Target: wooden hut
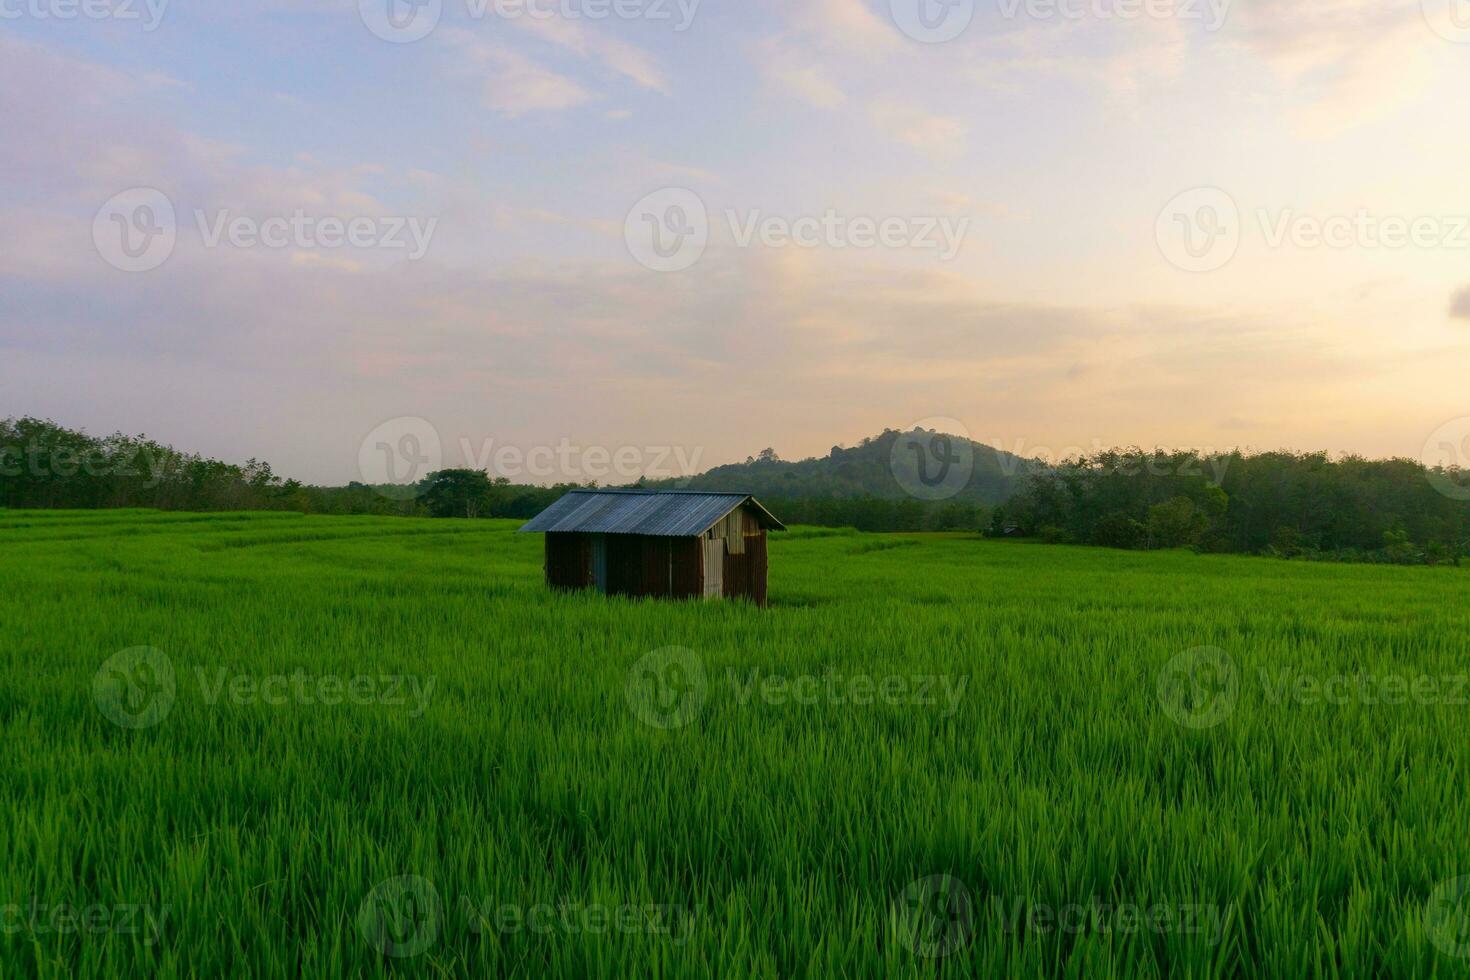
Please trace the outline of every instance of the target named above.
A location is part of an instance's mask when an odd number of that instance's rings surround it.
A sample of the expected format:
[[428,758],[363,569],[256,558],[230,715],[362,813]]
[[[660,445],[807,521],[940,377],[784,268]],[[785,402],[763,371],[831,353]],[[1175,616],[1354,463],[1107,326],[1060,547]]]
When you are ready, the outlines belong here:
[[572,490],[519,530],[523,533],[545,533],[545,576],[550,587],[570,590],[592,588],[611,595],[646,596],[685,599],[745,597],[764,607],[767,600],[767,530],[784,530],[784,526],[748,493],[636,490]]

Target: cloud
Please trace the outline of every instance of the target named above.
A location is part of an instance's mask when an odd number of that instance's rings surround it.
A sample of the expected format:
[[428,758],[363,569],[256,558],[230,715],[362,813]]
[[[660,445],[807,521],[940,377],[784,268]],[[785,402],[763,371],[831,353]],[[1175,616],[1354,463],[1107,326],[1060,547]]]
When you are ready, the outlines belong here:
[[768,83],[781,94],[792,96],[818,109],[833,109],[843,104],[847,98],[843,89],[829,77],[824,68],[811,62],[810,53],[800,46],[787,43],[778,38],[767,38],[758,45],[757,62]]
[[806,0],[800,3],[781,2],[776,8],[796,31],[806,36],[826,51],[867,60],[881,57],[902,47],[899,32],[891,21],[876,14],[873,7],[861,0]]
[[1434,55],[1444,44],[1426,25],[1419,0],[1261,0],[1237,4],[1230,21],[1246,47],[1285,83],[1298,103],[1295,113],[1299,127],[1308,136],[1328,136],[1349,127],[1380,116],[1422,90],[1431,78]]
[[869,106],[870,117],[876,128],[898,142],[911,146],[931,156],[950,156],[962,150],[967,132],[967,126],[958,118],[930,114],[892,99],[880,98]]
[[482,40],[469,31],[457,29],[443,32],[447,43],[465,60],[454,67],[456,73],[482,77],[481,104],[509,118],[517,118],[532,112],[562,111],[593,101],[596,96],[574,80],[544,67],[523,54]]
[[537,18],[531,17],[512,21],[541,39],[582,58],[596,60],[606,68],[632,81],[643,88],[667,94],[669,90],[667,81],[651,56],[637,47],[589,29],[580,21],[562,17]]
[[1453,295],[1450,310],[1450,316],[1457,319],[1465,319],[1470,320],[1470,285]]
[[1120,22],[1093,18],[1033,23],[1016,30],[981,39],[980,56],[966,61],[960,69],[962,75],[995,90],[1020,93],[1036,83],[1057,78],[1069,80],[1106,95],[1115,103],[1130,108],[1155,87],[1178,79],[1190,57],[1190,36],[1178,18],[1145,18]]

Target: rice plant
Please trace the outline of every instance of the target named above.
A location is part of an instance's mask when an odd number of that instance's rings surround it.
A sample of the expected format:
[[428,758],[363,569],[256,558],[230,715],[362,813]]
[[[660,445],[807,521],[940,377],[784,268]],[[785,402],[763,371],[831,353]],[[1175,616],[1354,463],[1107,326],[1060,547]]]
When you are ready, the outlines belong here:
[[51,513],[0,511],[0,804],[0,975],[9,976],[1019,976],[1457,976],[1470,974],[1470,930],[1461,909],[1470,886],[1470,577],[1460,569],[1305,564],[1246,558],[1042,547],[956,535],[796,533],[772,537],[770,609],[554,594],[542,584],[540,539],[512,534],[516,524],[255,514]]

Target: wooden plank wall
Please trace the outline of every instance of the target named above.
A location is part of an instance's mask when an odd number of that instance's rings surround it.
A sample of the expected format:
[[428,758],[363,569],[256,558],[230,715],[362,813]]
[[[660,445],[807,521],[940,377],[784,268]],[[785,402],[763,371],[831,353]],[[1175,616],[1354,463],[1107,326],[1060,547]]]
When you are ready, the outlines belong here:
[[[619,535],[599,535],[601,547],[594,548],[594,535],[577,533],[548,533],[545,537],[545,570],[548,586],[570,590],[598,587],[613,595],[688,599],[708,597],[746,598],[762,606],[766,605],[768,568],[766,533],[754,516],[743,510],[718,524],[707,536],[684,538]],[[604,581],[599,582],[593,564],[605,565]]]

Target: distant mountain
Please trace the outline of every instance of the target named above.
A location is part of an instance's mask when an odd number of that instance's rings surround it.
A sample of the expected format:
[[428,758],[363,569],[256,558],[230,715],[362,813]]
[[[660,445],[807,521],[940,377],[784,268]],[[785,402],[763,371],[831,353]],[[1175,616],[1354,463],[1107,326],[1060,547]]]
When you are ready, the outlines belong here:
[[[774,498],[857,497],[902,498],[927,495],[956,501],[993,505],[1009,498],[1029,472],[1044,465],[964,438],[915,428],[907,433],[889,429],[850,448],[834,446],[826,456],[794,461],[782,460],[769,448],[743,463],[720,466],[686,480],[648,482],[650,486],[708,490],[737,490]],[[959,487],[957,494],[944,492]]]

